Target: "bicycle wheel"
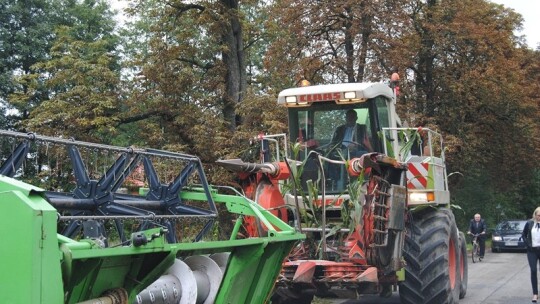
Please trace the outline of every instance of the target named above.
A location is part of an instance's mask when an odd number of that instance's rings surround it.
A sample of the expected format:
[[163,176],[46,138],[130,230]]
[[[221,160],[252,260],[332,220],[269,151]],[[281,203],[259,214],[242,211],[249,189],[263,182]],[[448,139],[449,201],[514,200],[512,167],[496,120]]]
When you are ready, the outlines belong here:
[[478,244],[474,243],[473,242],[473,246],[471,254],[472,262],[475,263],[478,259],[478,253],[479,247],[478,249]]

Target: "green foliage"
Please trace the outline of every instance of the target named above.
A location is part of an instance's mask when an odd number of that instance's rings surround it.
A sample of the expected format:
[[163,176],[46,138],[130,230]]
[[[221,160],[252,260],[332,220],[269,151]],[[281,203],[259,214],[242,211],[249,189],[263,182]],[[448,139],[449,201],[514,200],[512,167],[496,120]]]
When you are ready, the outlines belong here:
[[[115,127],[118,98],[117,86],[119,78],[119,68],[114,50],[117,44],[113,34],[114,22],[106,1],[70,1],[56,0],[40,6],[35,2],[29,5],[36,5],[36,13],[44,17],[40,26],[48,33],[36,32],[36,43],[45,38],[48,42],[36,47],[34,51],[40,51],[39,56],[28,55],[34,59],[22,63],[24,68],[18,67],[16,61],[7,72],[16,86],[6,98],[8,106],[14,109],[13,113],[23,120],[17,127],[44,134],[63,135],[80,139],[107,142]],[[26,18],[13,13],[12,18]],[[9,8],[16,9],[19,3],[15,3]]]
[[116,125],[118,101],[117,86],[119,79],[118,73],[111,69],[114,65],[115,58],[109,54],[106,40],[99,40],[88,42],[74,39],[71,34],[71,28],[61,27],[58,32],[58,37],[51,50],[51,60],[32,66],[36,73],[22,76],[20,81],[28,84],[29,91],[13,95],[13,103],[20,108],[28,107],[29,101],[37,98],[33,93],[45,89],[48,93],[48,98],[44,100],[32,110],[30,119],[26,120],[24,124],[26,128],[43,134],[49,134],[71,136],[84,140],[94,139],[105,140],[98,135],[112,134]]
[[403,130],[398,131],[398,135],[399,141],[406,143],[400,148],[399,154],[403,156],[408,155],[409,155],[414,146],[417,145],[422,146],[422,139],[420,135],[418,130],[414,129],[415,130],[408,130],[408,132]]
[[460,187],[455,189],[452,194],[452,204],[461,206],[463,212],[455,212],[456,218],[460,230],[466,230],[468,227],[468,222],[476,213],[480,213],[485,220],[489,228],[494,228],[499,221],[505,219],[525,219],[530,217],[535,207],[526,204],[518,193],[517,189],[513,191],[502,193],[497,189],[493,188],[494,183],[490,181],[490,177],[482,173],[482,169],[478,169],[476,175],[464,176],[462,181]]
[[16,91],[26,91],[25,85],[15,82],[15,76],[29,73],[32,65],[48,58],[47,54],[53,38],[54,27],[56,23],[50,1],[42,0],[19,1],[15,0],[0,0],[0,106],[3,112],[7,109],[9,110],[0,122],[2,128],[11,128],[18,120],[27,118],[28,112],[26,108],[20,109],[14,108],[10,101],[9,95]]
[[[292,182],[283,186],[282,192],[294,193],[299,199],[300,218],[302,227],[330,229],[325,234],[325,239],[318,240],[315,245],[319,256],[325,255],[322,251],[322,241],[335,240],[339,245],[348,234],[339,231],[345,228],[352,232],[357,225],[361,225],[363,220],[363,207],[362,203],[364,199],[366,185],[363,172],[356,178],[351,178],[348,182],[347,190],[349,197],[348,199],[343,199],[342,194],[335,197],[323,207],[323,203],[321,200],[323,189],[318,186],[324,187],[324,183],[320,183],[325,179],[319,171],[317,180],[307,180],[305,189],[301,185],[301,176],[308,159],[306,158],[296,166],[291,166],[291,174]],[[325,209],[336,207],[337,203],[341,203],[341,221],[323,221],[323,213]],[[303,152],[304,147],[299,143],[294,143],[291,148],[293,159],[299,159],[299,155]],[[312,155],[308,157],[319,157],[316,155]],[[323,167],[322,162],[319,167]]]
[[520,192],[521,196],[519,198],[521,201],[521,205],[524,212],[527,217],[538,207],[540,207],[540,169],[535,168],[533,172],[532,177],[528,182],[523,185]]
[[349,199],[342,203],[342,225],[336,225],[341,227],[339,228],[347,228],[351,231],[353,231],[357,225],[363,226],[363,203],[365,192],[364,174],[363,169],[357,179],[348,184]]

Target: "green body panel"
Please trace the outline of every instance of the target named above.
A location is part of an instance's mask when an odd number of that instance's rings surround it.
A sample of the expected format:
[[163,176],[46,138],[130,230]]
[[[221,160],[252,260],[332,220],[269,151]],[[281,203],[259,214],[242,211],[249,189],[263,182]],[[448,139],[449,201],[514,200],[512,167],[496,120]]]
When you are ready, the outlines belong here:
[[0,303],[62,303],[64,298],[63,294],[60,261],[61,255],[58,249],[58,242],[56,236],[56,223],[57,215],[55,210],[38,195],[27,195],[19,190],[8,191],[3,187],[4,191],[0,192],[0,221],[2,226],[0,236],[3,241],[0,247],[0,255],[3,261],[0,270]]
[[274,243],[262,244],[257,246],[237,247],[234,251],[229,262],[220,290],[216,299],[216,303],[251,303],[255,304],[260,303],[265,303],[268,298],[278,276],[283,261],[290,251],[294,243],[290,242],[276,242]]
[[[191,242],[167,244],[163,235],[139,247],[125,246],[102,248],[90,240],[77,241],[57,234],[57,211],[43,198],[41,189],[4,176],[0,176],[0,210],[1,236],[4,241],[0,253],[4,261],[0,270],[0,303],[44,303],[48,304],[63,303],[75,303],[97,298],[111,288],[124,288],[129,296],[129,303],[134,303],[137,294],[157,279],[179,258],[223,252],[230,252],[229,260],[215,303],[264,303],[270,295],[283,261],[294,244],[305,237],[262,208],[242,197],[212,193],[216,202],[225,203],[229,211],[239,215],[237,222],[241,223],[243,215],[254,215],[270,226],[268,237],[236,239],[236,235],[231,235],[228,241]],[[196,189],[180,194],[183,199],[206,200],[204,194]],[[151,239],[151,235],[159,234],[159,227],[141,232]]]
[[40,192],[44,190],[42,189],[29,184],[1,175],[0,176],[0,192],[15,190],[22,192],[25,196],[29,196],[30,192],[35,191]]
[[[213,198],[216,203],[225,203],[229,212],[242,215],[254,216],[260,219],[266,227],[269,227],[269,236],[282,235],[291,235],[296,233],[294,229],[275,216],[269,211],[257,204],[253,202],[248,201],[243,197],[231,195],[214,194]],[[201,201],[206,199],[203,192],[181,192],[181,199],[197,200]],[[272,229],[273,227],[279,230]]]

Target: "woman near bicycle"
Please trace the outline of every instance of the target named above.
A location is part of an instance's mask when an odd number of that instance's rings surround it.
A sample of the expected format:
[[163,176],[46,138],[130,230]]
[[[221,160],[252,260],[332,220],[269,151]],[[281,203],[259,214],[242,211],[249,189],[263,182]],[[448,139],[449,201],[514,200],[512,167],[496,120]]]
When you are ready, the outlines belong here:
[[485,240],[486,232],[487,228],[484,220],[480,218],[482,217],[478,213],[473,216],[475,217],[470,221],[470,222],[468,234],[472,234],[473,235],[473,239],[474,241],[474,236],[477,236],[477,241],[479,245],[480,249],[479,258],[483,259],[485,251]]
[[523,241],[527,244],[527,257],[530,268],[531,276],[531,281],[533,293],[532,303],[536,303],[538,299],[538,281],[537,276],[538,262],[540,259],[540,207],[535,209],[533,214],[533,218],[525,223],[524,229],[522,233],[522,237]]

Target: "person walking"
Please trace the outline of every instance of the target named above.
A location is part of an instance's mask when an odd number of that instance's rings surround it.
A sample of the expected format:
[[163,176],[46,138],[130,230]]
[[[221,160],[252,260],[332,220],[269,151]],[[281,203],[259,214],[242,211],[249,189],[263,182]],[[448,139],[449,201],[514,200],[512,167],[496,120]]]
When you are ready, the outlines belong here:
[[537,207],[533,213],[533,218],[530,220],[528,220],[524,227],[521,238],[526,243],[527,247],[527,258],[530,268],[530,272],[533,295],[532,302],[535,303],[538,301],[538,280],[537,275],[538,263],[540,259],[540,207]]
[[480,249],[479,257],[482,258],[484,257],[485,249],[485,239],[487,228],[485,222],[482,218],[481,220],[481,215],[477,213],[474,217],[470,222],[468,234],[475,235],[477,235],[477,241],[479,245]]

